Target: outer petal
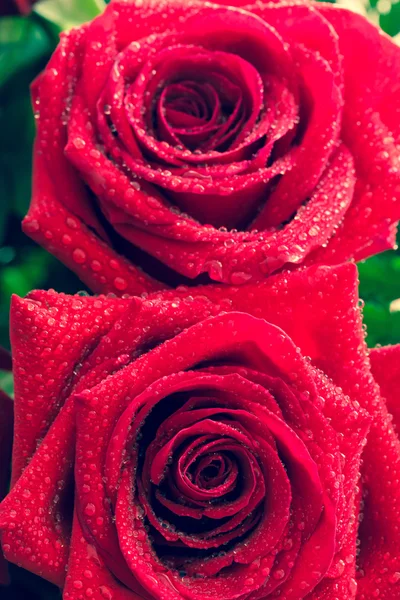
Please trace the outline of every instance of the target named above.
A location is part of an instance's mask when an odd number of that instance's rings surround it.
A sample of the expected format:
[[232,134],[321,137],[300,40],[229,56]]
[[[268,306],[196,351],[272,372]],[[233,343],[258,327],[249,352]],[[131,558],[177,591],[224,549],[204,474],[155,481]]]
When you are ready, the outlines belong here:
[[[12,401],[0,390],[0,455],[1,459],[0,478],[0,501],[4,498],[7,492],[9,471],[9,465],[11,458],[12,434],[12,426],[13,412]],[[0,552],[0,585],[4,585],[8,583],[8,576],[7,563],[1,551]]]
[[[34,153],[33,195],[30,210],[23,223],[24,231],[47,248],[71,268],[95,291],[106,291],[136,293],[157,289],[156,285],[142,274],[138,268],[130,265],[104,242],[107,236],[97,217],[84,184],[70,165],[64,155],[66,140],[65,118],[69,111],[68,102],[69,88],[72,79],[77,77],[81,72],[86,39],[86,26],[62,35],[61,41],[45,71],[38,77],[33,86],[33,104],[38,117],[38,130]],[[91,76],[91,86],[99,79],[100,69],[96,67],[96,79]],[[85,55],[86,61],[90,56],[90,49]],[[97,39],[91,43],[96,47]],[[96,20],[92,29],[96,30]],[[108,66],[103,63],[103,70]]]
[[95,292],[105,292],[139,294],[147,291],[153,291],[162,287],[148,277],[138,268],[119,255],[108,245],[92,232],[86,224],[80,220],[59,201],[54,185],[49,176],[49,167],[45,166],[43,156],[37,151],[35,155],[34,164],[33,194],[28,216],[24,218],[23,229],[28,235],[41,244],[69,267]]
[[71,403],[66,403],[29,465],[0,506],[0,522],[2,546],[5,555],[10,562],[14,562],[56,584],[61,586],[64,581],[72,522],[71,521],[70,502],[72,491],[72,472],[74,453],[74,424]]
[[[74,432],[73,403],[64,401],[78,380],[81,364],[100,338],[107,332],[120,313],[130,304],[126,301],[109,298],[72,297],[48,292],[32,292],[26,300],[14,297],[11,313],[11,335],[14,352],[15,402],[15,427],[13,461],[13,479],[16,483],[0,507],[0,521],[3,549],[8,558],[58,584],[64,580],[72,515],[64,508],[70,504],[74,450]],[[33,454],[31,462],[25,467]]]
[[[0,389],[0,501],[5,497],[8,488],[13,434],[13,401]],[[0,548],[0,585],[5,585],[8,581],[8,576],[7,565]],[[11,355],[0,347],[0,368],[6,370],[11,370]]]
[[51,305],[47,304],[49,294],[44,292],[33,292],[25,299],[13,298],[11,312],[11,338],[13,350],[15,387],[15,428],[13,458],[13,481],[16,481],[60,410],[74,385],[83,359],[109,329],[119,314],[118,310],[120,305],[125,306],[126,302],[105,298],[73,297],[54,294],[50,295]]
[[[314,267],[274,276],[258,284],[249,284],[244,288],[247,293],[241,293],[241,287],[227,286],[199,286],[193,289],[182,286],[176,290],[167,291],[150,295],[149,299],[170,300],[183,298],[191,291],[194,298],[207,298],[224,310],[238,310],[267,320],[282,328],[301,350],[304,356],[308,356],[325,372],[324,366],[329,368],[328,373],[336,383],[335,369],[356,381],[357,373],[352,373],[342,362],[340,352],[343,348],[346,357],[352,357],[363,338],[359,310],[357,306],[357,269],[353,264],[334,267]],[[346,350],[347,338],[352,341],[352,347]],[[336,322],[340,323],[340,327],[333,326]],[[363,372],[367,368],[363,362]]]
[[121,585],[112,575],[99,556],[94,546],[87,542],[79,522],[75,513],[74,518],[71,542],[72,551],[70,553],[68,565],[68,573],[63,592],[63,600],[77,600],[80,596],[83,598],[92,598],[95,600],[143,600],[143,596],[139,596],[130,590]]
[[371,366],[374,377],[377,382],[386,401],[388,410],[393,417],[393,421],[397,434],[400,435],[400,345],[395,345],[386,347],[371,349],[370,354]]
[[[371,547],[369,552],[363,550],[362,544],[361,563],[363,578],[359,583],[359,600],[366,600],[375,596],[387,600],[395,600],[400,595],[400,555],[399,551],[400,529],[400,491],[399,487],[400,475],[399,410],[398,394],[400,379],[400,345],[373,349],[370,354],[373,374],[387,403],[388,409],[392,414],[388,414],[383,403],[376,406],[376,414],[377,422],[371,444],[371,462],[375,472],[371,472],[366,483],[372,490],[365,498],[365,509],[364,520],[361,527],[361,541],[367,540]],[[394,427],[392,427],[392,415]]]
[[314,260],[336,262],[353,257],[359,260],[377,252],[393,247],[395,242],[394,227],[400,216],[400,157],[398,149],[400,138],[400,86],[397,78],[392,75],[400,71],[400,52],[392,40],[364,18],[352,12],[326,4],[319,7],[321,12],[332,24],[338,35],[340,48],[344,61],[345,87],[345,98],[342,133],[342,138],[355,157],[358,182],[352,206],[341,227],[326,249],[317,252]]

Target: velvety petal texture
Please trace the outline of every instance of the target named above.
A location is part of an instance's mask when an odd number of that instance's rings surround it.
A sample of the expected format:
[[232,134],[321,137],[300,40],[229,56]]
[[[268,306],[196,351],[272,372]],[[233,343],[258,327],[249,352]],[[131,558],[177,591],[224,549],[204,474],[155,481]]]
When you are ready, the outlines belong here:
[[[399,595],[400,578],[399,525],[400,503],[400,452],[398,395],[400,379],[399,371],[400,359],[400,345],[373,349],[370,354],[372,371],[386,401],[386,406],[376,403],[370,406],[374,412],[374,422],[371,428],[369,452],[367,456],[370,468],[367,475],[369,484],[365,497],[364,517],[361,528],[360,565],[364,577],[360,584],[360,600],[368,600],[375,597],[395,600]],[[368,540],[370,551],[366,552],[363,546],[363,540]]]
[[65,600],[99,599],[132,600],[259,600],[278,597],[287,600],[345,600],[398,597],[399,547],[399,443],[370,370],[358,304],[356,270],[352,265],[337,267],[312,267],[240,288],[207,286],[130,298],[73,296],[38,291],[12,301],[11,324],[15,379],[15,445],[13,455],[13,488],[0,506],[1,539],[6,558],[61,586]]
[[269,274],[307,262],[329,264],[365,257],[393,246],[400,213],[399,142],[399,94],[400,48],[360,16],[334,6],[310,2],[247,3],[239,2],[208,3],[198,0],[113,0],[98,18],[64,35],[47,67],[33,85],[33,101],[37,122],[32,203],[23,230],[67,264],[96,292],[139,293],[182,284],[216,281],[235,285],[263,280]]
[[[0,502],[6,495],[8,490],[9,480],[9,465],[11,460],[11,456],[13,432],[13,403],[10,397],[4,391],[0,389]],[[0,371],[11,371],[12,363],[10,354],[0,346]],[[0,585],[4,585],[8,583],[8,577],[7,564],[0,548]]]

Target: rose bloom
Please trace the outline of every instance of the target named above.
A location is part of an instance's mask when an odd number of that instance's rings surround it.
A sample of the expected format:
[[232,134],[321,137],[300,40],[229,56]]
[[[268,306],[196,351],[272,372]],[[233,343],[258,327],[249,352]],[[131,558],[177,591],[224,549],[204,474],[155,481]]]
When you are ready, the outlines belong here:
[[360,259],[394,246],[396,221],[400,218],[400,183],[398,170],[400,131],[399,98],[400,48],[363,17],[327,4],[300,2],[242,4],[235,1],[212,4],[200,1],[114,0],[97,19],[64,35],[48,66],[32,87],[37,126],[32,203],[23,230],[67,264],[94,292],[135,293],[194,281],[204,283],[214,280],[235,285],[264,279],[266,275],[304,262],[331,264],[350,259]]
[[[63,599],[166,600],[260,600],[266,598],[328,600],[398,599],[400,580],[400,443],[380,391],[371,374],[358,303],[355,266],[314,267],[243,288],[205,286],[194,291],[160,292],[141,298],[71,296],[43,291],[32,292],[26,299],[14,298],[11,314],[15,380],[15,424],[12,490],[0,506],[3,551],[8,559],[65,588]],[[399,387],[399,347],[373,351],[373,367],[390,404],[396,406]]]

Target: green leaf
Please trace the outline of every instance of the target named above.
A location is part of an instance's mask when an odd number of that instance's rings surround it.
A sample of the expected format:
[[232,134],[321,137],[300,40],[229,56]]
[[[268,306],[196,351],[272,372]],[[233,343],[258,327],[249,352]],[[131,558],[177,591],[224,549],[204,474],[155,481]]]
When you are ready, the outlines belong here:
[[[382,29],[390,35],[393,36],[397,35],[400,31],[400,6],[399,2],[393,2],[390,9],[386,12],[380,14],[379,22]],[[390,5],[388,3],[388,8]]]
[[[31,192],[31,175],[32,147],[35,129],[31,105],[29,85],[46,63],[57,42],[46,30],[45,23],[34,16],[30,19],[17,17],[13,18],[0,19],[0,81],[4,85],[0,86],[0,167],[2,208],[3,212],[8,211],[3,220],[6,225],[11,216],[16,214],[20,218],[25,215],[29,204]],[[7,65],[7,71],[1,71],[4,59],[10,59],[11,63]],[[13,62],[13,55],[19,52],[20,58]],[[34,40],[38,40],[36,46]]]
[[363,311],[364,317],[364,321],[367,327],[367,336],[366,340],[369,346],[373,347],[377,345],[386,345],[399,343],[400,337],[400,312],[390,312],[389,306],[370,301],[372,302],[366,303]]
[[53,261],[53,257],[40,248],[29,248],[26,253],[21,254],[18,264],[11,264],[3,268],[0,279],[0,289],[4,298],[8,298],[14,293],[20,296],[25,296],[31,289],[42,286],[46,278],[49,266]]
[[22,69],[37,61],[47,54],[51,48],[51,42],[48,35],[39,22],[34,20],[16,16],[17,17],[4,17],[0,19],[0,87],[7,83],[12,76]]
[[360,297],[365,301],[364,314],[364,321],[367,327],[367,336],[366,340],[369,346],[393,344],[400,342],[400,250],[395,250],[382,253],[358,264],[360,280]]
[[10,372],[0,370],[0,390],[3,390],[6,394],[12,398],[14,397],[14,383],[13,374]]
[[34,5],[34,12],[54,25],[61,31],[68,30],[83,23],[91,20],[98,15],[102,13],[105,7],[105,0],[42,0]]
[[393,251],[389,251],[384,253],[370,258],[364,262],[358,265],[360,277],[360,295],[365,301],[370,300],[378,301],[382,303],[388,303],[393,300],[400,297],[400,256]]

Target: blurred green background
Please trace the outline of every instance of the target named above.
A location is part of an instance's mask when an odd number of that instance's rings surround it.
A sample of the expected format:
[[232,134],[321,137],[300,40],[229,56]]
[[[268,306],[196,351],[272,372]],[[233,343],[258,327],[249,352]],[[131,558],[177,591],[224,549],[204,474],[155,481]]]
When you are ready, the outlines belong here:
[[[30,105],[29,84],[35,76],[44,66],[57,42],[59,31],[93,18],[104,6],[104,0],[42,0],[35,3],[33,11],[29,16],[13,15],[0,17],[0,271],[0,344],[8,347],[8,310],[10,295],[14,293],[24,295],[33,288],[54,288],[59,291],[76,292],[84,288],[78,279],[60,263],[26,237],[21,231],[20,223],[27,210],[30,197],[31,165],[31,150],[34,133],[34,121]],[[366,303],[364,311],[370,345],[400,342],[400,302],[395,302],[400,296],[400,251],[386,253],[360,264],[361,294]],[[349,0],[339,0],[342,5],[364,13],[391,35],[400,37],[400,1],[382,0]],[[28,0],[0,0],[0,14],[13,5],[17,14],[17,5],[28,6]]]
[[[58,261],[36,245],[22,233],[20,223],[27,210],[30,198],[31,172],[31,152],[34,133],[34,121],[30,105],[29,84],[46,63],[56,45],[59,32],[92,18],[104,8],[104,0],[41,0],[35,3],[33,12],[26,16],[18,15],[18,8],[28,12],[30,0],[0,0],[0,266],[0,345],[8,347],[8,317],[10,296],[13,292],[22,296],[34,288],[54,288],[59,291],[75,293],[84,287],[76,277]],[[365,300],[364,315],[368,330],[367,340],[370,346],[400,342],[400,251],[391,251],[370,259],[359,265],[361,285],[361,297]],[[7,588],[0,588],[1,600],[61,600],[60,590],[49,583],[11,564],[10,568],[12,585]],[[339,0],[339,4],[365,14],[400,42],[400,1],[386,0]],[[12,376],[0,373],[0,387],[12,392]]]

